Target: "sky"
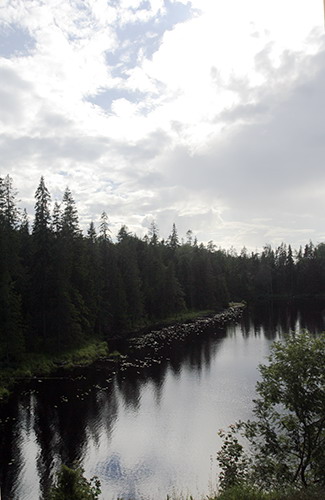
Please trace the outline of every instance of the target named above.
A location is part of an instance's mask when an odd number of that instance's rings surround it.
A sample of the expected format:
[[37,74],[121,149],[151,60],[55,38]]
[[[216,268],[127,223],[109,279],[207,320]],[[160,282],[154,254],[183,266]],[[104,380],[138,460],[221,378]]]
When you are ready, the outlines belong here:
[[296,248],[312,240],[316,244],[325,240],[325,34],[323,0],[0,0],[0,176],[11,175],[22,208],[26,207],[32,222],[34,209],[34,194],[42,174],[54,202],[60,202],[67,185],[72,192],[78,208],[81,226],[86,230],[92,219],[97,227],[101,212],[107,212],[114,236],[123,224],[140,237],[146,234],[153,220],[158,225],[160,238],[167,238],[175,222],[180,238],[190,229],[200,242],[213,241],[218,247],[260,249],[267,243],[277,247],[282,241]]

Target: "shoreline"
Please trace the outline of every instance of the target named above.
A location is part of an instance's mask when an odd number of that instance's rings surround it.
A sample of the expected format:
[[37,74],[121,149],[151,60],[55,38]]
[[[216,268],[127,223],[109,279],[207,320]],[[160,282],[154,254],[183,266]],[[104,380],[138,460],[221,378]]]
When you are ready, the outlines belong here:
[[148,368],[154,364],[160,364],[165,359],[161,352],[164,350],[171,350],[173,345],[181,343],[192,337],[203,335],[212,329],[225,327],[229,323],[239,321],[246,306],[243,302],[231,305],[226,309],[218,313],[204,317],[200,316],[191,321],[173,324],[159,329],[154,329],[143,335],[126,339],[128,354],[121,355],[118,360],[119,370],[122,372],[128,369],[134,369],[139,370]]
[[[37,354],[31,353],[19,366],[7,368],[0,370],[0,404],[4,403],[19,382],[24,381],[30,381],[36,378],[48,378],[60,370],[64,369],[67,373],[74,369],[88,366],[98,363],[113,363],[122,371],[131,368],[141,369],[161,361],[160,351],[169,347],[175,343],[183,342],[190,336],[202,334],[213,327],[221,327],[240,318],[246,305],[242,303],[228,305],[227,309],[215,314],[208,312],[208,316],[203,312],[198,312],[198,316],[190,312],[190,319],[183,315],[183,320],[170,323],[168,319],[160,324],[157,330],[157,324],[131,332],[125,337],[117,339],[124,342],[128,354],[121,354],[118,350],[109,351],[109,341],[94,340],[83,346],[58,354]],[[112,339],[113,346],[116,340]]]

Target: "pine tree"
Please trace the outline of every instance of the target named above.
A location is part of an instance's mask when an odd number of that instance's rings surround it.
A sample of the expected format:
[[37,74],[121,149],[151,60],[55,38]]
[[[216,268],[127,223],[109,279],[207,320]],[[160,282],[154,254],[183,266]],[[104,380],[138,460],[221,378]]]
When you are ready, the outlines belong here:
[[19,256],[19,243],[18,234],[16,230],[19,220],[18,216],[19,212],[15,203],[16,192],[13,187],[12,180],[8,175],[5,179],[0,178],[0,358],[4,358],[8,361],[14,360],[22,354],[24,347],[20,293],[17,287],[21,272],[21,268]]
[[131,236],[127,231],[124,225],[120,231],[118,237],[119,242],[118,244],[119,270],[122,281],[123,289],[126,297],[127,305],[126,316],[124,311],[123,314],[123,321],[125,318],[125,326],[130,326],[135,324],[143,317],[143,305],[142,286],[139,268],[137,250],[139,241],[135,236]]
[[52,231],[58,236],[62,229],[62,217],[60,205],[56,200],[53,208],[52,225]]
[[186,233],[186,243],[191,246],[193,241],[193,232],[190,228]]
[[91,221],[87,233],[88,238],[90,239],[92,243],[94,243],[96,239],[97,235],[96,236],[96,231],[95,226],[93,221]]
[[1,176],[0,179],[0,224],[4,225],[5,217],[5,193],[4,180]]
[[151,244],[153,245],[157,245],[158,243],[158,236],[159,232],[158,227],[155,221],[152,221],[149,229],[148,234],[150,241]]
[[7,175],[1,184],[0,191],[0,212],[3,218],[5,223],[9,228],[14,229],[17,227],[19,219],[19,211],[16,205],[16,201],[17,191],[13,187],[13,181],[11,177]]
[[79,221],[77,209],[71,192],[69,188],[67,187],[64,193],[62,202],[63,208],[62,219],[62,230],[64,235],[68,235],[73,237],[80,236],[81,232],[79,226]]
[[128,230],[128,229],[126,225],[122,225],[122,226],[119,231],[117,237],[118,242],[120,243],[127,239],[131,234]]
[[49,206],[50,202],[50,195],[48,190],[45,185],[44,178],[42,175],[38,188],[35,193],[35,197],[36,201],[35,206],[35,218],[33,228],[33,235],[38,234],[44,236],[48,234],[50,225],[50,210]]
[[[78,212],[70,189],[67,187],[64,193],[61,206],[61,221],[56,224],[57,229],[56,236],[56,242],[54,246],[54,284],[53,288],[54,294],[53,300],[54,306],[52,310],[52,322],[53,338],[56,343],[51,346],[57,350],[74,345],[79,345],[91,329],[88,305],[85,301],[87,286],[87,270],[84,241],[79,227]],[[59,220],[58,204],[56,210],[56,217],[58,222]]]
[[20,297],[15,289],[14,283],[8,270],[3,269],[3,262],[0,265],[0,360],[6,360],[7,363],[20,359],[24,351],[24,341]]
[[168,239],[168,245],[171,249],[175,250],[179,245],[179,241],[178,234],[175,223],[174,222],[172,228],[172,232],[170,235]]
[[110,233],[108,217],[107,213],[104,210],[101,215],[100,222],[99,230],[100,232],[100,238],[106,241],[110,240],[110,236],[109,233]]
[[33,324],[36,334],[42,339],[43,343],[48,341],[48,332],[50,320],[50,316],[52,283],[52,263],[50,218],[50,195],[45,183],[43,176],[42,176],[38,187],[35,193],[35,215],[32,234],[33,238],[33,255],[32,260],[33,264],[32,271],[32,293]]

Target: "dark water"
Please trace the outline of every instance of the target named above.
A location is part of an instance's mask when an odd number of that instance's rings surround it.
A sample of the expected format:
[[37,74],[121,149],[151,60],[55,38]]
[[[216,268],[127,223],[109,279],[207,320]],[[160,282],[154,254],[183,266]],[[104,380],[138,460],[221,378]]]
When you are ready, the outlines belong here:
[[113,373],[104,365],[74,372],[69,379],[61,378],[62,373],[49,380],[39,379],[19,388],[5,407],[0,409],[1,451],[0,474],[3,500],[37,500],[48,487],[51,476],[61,462],[68,463],[79,460],[85,469],[87,477],[98,475],[102,485],[102,499],[121,498],[142,498],[163,499],[168,495],[192,495],[200,498],[215,489],[217,468],[215,458],[220,443],[217,434],[218,428],[224,428],[236,420],[250,418],[255,384],[258,377],[257,365],[265,359],[273,340],[281,338],[283,333],[307,328],[316,333],[325,329],[324,308],[308,305],[303,307],[261,307],[246,313],[240,325],[232,325],[173,348],[172,352],[164,353],[168,359],[143,372]]

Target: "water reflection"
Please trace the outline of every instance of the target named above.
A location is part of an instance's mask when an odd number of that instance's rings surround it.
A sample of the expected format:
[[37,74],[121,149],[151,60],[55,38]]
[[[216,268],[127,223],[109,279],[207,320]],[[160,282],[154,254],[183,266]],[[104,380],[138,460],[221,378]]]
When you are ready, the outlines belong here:
[[240,325],[218,330],[202,337],[194,337],[183,344],[174,345],[173,350],[165,352],[163,362],[143,371],[118,372],[113,376],[106,365],[76,371],[67,380],[64,372],[49,380],[38,380],[20,389],[0,411],[1,429],[0,449],[1,453],[0,480],[4,500],[36,500],[46,493],[53,474],[61,462],[70,464],[78,459],[85,468],[87,476],[98,475],[102,483],[103,499],[118,498],[161,498],[174,492],[203,497],[215,484],[216,467],[214,459],[218,444],[217,430],[240,418],[245,419],[251,415],[251,403],[258,374],[257,366],[268,354],[270,343],[285,332],[308,328],[312,333],[324,330],[324,308],[306,307],[278,307],[274,304],[253,309],[246,313]]

